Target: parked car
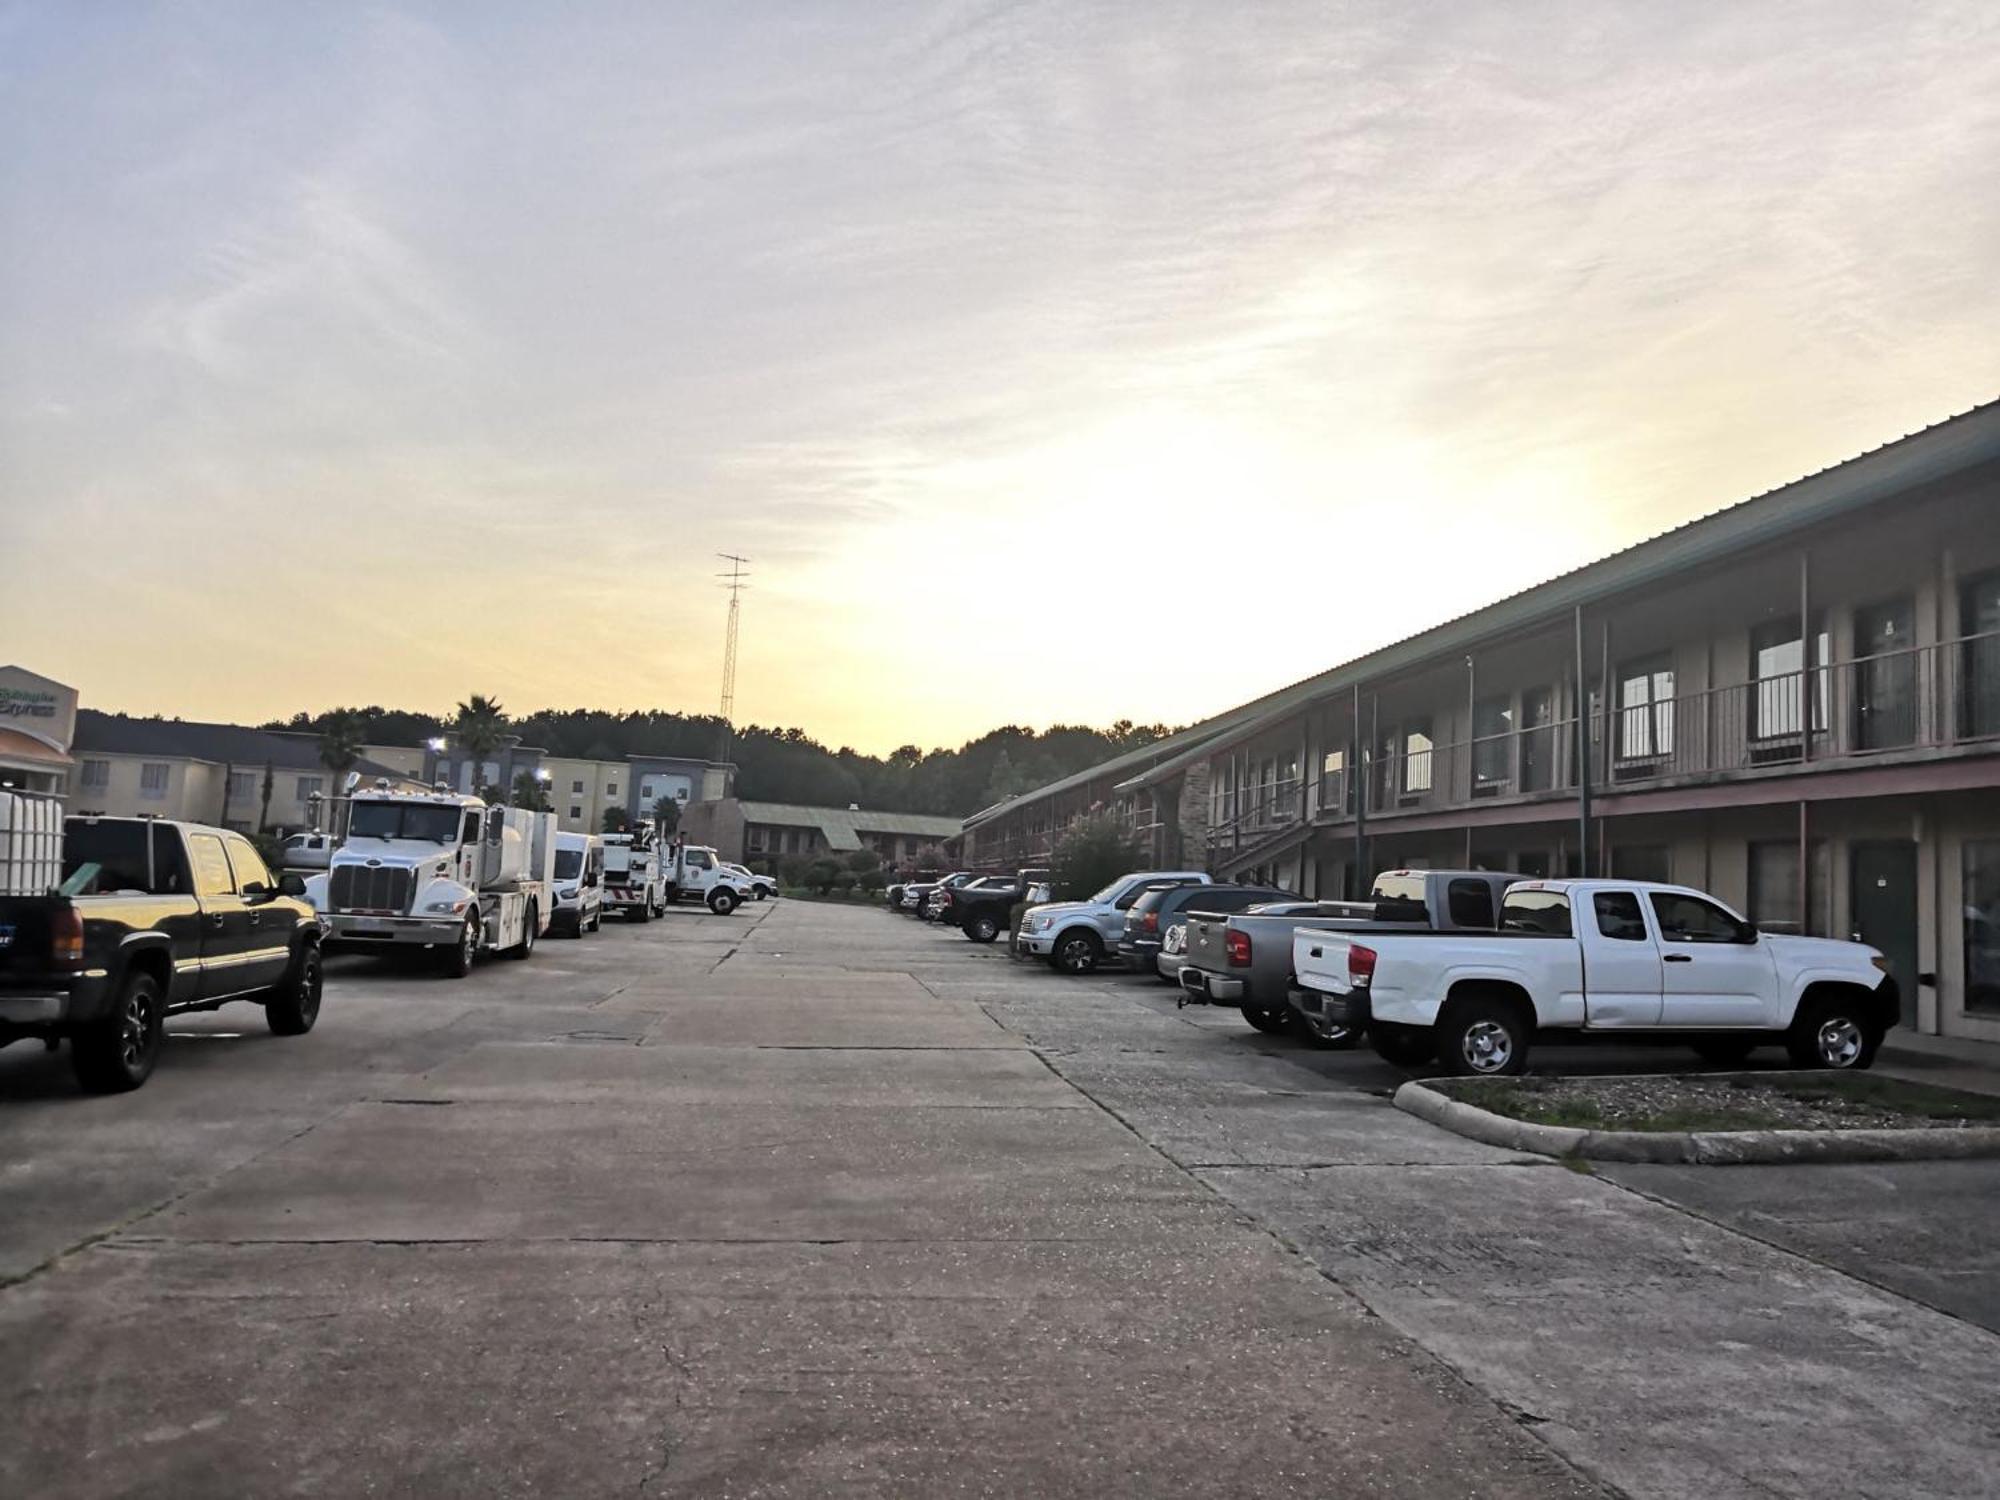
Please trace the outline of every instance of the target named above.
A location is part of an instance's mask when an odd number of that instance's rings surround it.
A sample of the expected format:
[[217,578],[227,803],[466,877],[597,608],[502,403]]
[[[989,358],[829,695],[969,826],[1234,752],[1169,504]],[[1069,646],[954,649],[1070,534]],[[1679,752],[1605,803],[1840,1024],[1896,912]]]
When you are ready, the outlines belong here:
[[970,940],[980,943],[991,943],[1007,928],[1012,907],[1023,903],[1043,872],[1022,871],[1013,876],[987,877],[950,893],[948,906],[940,918],[957,926]]
[[601,930],[603,909],[604,839],[599,835],[571,832],[557,833],[554,872],[554,919],[551,929],[578,938]]
[[1061,973],[1080,974],[1094,971],[1113,951],[1124,926],[1124,915],[1148,886],[1170,884],[1214,884],[1206,871],[1140,871],[1121,876],[1085,901],[1037,905],[1025,913],[1014,943],[1018,956],[1044,958]]
[[282,868],[323,870],[328,868],[336,842],[331,834],[323,832],[303,832],[288,836],[282,841],[280,863]]
[[752,872],[748,867],[738,863],[729,863],[721,867],[735,876],[742,885],[750,891],[753,900],[762,901],[778,895],[778,884],[773,876]]
[[960,899],[971,894],[996,889],[1017,890],[1016,877],[1004,875],[986,875],[977,877],[957,887],[942,885],[927,898],[928,920],[955,926],[963,926]]
[[1217,919],[1190,912],[1184,964],[1179,977],[1185,994],[1192,1002],[1237,1006],[1256,1029],[1274,1033],[1297,1027],[1307,1039],[1328,1046],[1352,1046],[1359,1034],[1293,1005],[1292,934],[1301,925],[1366,930],[1492,931],[1502,894],[1520,876],[1505,872],[1396,870],[1378,874],[1366,903],[1320,902],[1268,908]]
[[903,899],[904,909],[921,920],[930,920],[933,914],[928,899],[941,888],[954,888],[968,883],[977,878],[972,872],[955,872],[936,881],[906,886]]
[[1181,924],[1185,938],[1185,912],[1196,910],[1211,914],[1234,913],[1257,904],[1298,900],[1298,894],[1263,885],[1218,884],[1207,885],[1167,884],[1147,891],[1129,908],[1117,946],[1118,955],[1134,973],[1158,977],[1156,962],[1163,946],[1165,929]]
[[315,1026],[322,999],[322,928],[297,873],[273,874],[245,836],[217,827],[145,818],[72,817],[64,821],[58,886],[41,894],[0,896],[0,1045],[28,1038],[70,1042],[76,1079],[88,1091],[111,1092],[139,1088],[155,1068],[165,1041],[164,1021],[171,1014],[215,1009],[238,1000],[262,1005],[269,1030],[283,1036],[303,1035]]
[[1882,952],[1861,943],[1764,933],[1711,895],[1691,888],[1646,881],[1521,881],[1506,891],[1496,932],[1488,935],[1300,930],[1293,939],[1297,985],[1320,996],[1320,1013],[1349,1028],[1365,1029],[1374,1048],[1389,1061],[1413,1067],[1435,1057],[1450,1074],[1505,1075],[1523,1072],[1535,1039],[1666,1037],[1690,1045],[1708,1061],[1738,1064],[1758,1045],[1780,1042],[1800,1066],[1844,1070],[1865,1069],[1900,1012],[1899,992]]

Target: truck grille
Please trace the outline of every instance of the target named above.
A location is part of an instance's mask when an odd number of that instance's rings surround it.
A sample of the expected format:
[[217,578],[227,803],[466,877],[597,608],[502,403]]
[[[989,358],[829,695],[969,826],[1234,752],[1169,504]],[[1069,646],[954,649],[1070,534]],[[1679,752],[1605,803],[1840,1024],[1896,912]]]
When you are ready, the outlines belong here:
[[329,883],[329,900],[335,911],[389,911],[401,914],[407,913],[411,894],[412,876],[408,868],[341,865],[331,872]]

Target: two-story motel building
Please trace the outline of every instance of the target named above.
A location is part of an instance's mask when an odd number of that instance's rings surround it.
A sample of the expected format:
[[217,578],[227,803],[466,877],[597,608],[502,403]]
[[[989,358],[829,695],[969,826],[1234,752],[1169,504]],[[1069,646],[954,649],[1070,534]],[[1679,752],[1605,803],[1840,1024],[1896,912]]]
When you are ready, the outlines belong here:
[[1534,874],[1604,872],[1705,886],[1769,928],[1861,937],[1889,955],[1905,999],[1905,1024],[1920,1034],[2000,1042],[2000,401],[1685,526],[1220,716],[1175,737],[974,815],[961,837],[968,862],[992,869],[1043,862],[1063,828],[1095,807],[1122,817],[1150,863],[1205,863],[1219,875],[1256,874],[1311,895],[1354,895],[1382,867],[1466,865]]

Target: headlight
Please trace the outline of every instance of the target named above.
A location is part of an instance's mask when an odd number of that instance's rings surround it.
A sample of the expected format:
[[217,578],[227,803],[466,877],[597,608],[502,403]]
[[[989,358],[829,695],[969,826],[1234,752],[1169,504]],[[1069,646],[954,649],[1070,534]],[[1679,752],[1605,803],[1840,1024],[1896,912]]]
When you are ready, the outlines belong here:
[[468,903],[462,899],[457,901],[443,900],[428,902],[424,909],[427,913],[444,914],[456,914],[462,912]]
[[558,896],[563,899],[574,899],[578,894],[578,887],[573,885],[558,887],[557,892]]
[[1037,916],[1034,920],[1034,929],[1037,931],[1042,931],[1047,929],[1052,924],[1053,918],[1049,916]]

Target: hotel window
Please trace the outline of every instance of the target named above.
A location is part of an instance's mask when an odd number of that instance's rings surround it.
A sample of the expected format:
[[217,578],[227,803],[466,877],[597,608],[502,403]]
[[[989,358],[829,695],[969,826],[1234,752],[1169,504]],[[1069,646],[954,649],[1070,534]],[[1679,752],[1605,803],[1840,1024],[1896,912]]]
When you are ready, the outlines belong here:
[[1963,847],[1963,927],[1966,1011],[1989,1015],[2000,1014],[2000,840],[1967,841]]
[[568,813],[569,818],[573,820],[580,820],[583,815],[582,807],[577,804],[571,804]]
[[322,778],[315,776],[299,776],[296,783],[296,798],[302,802],[310,797],[322,793]]
[[[1752,707],[1751,737],[1760,741],[1782,739],[1796,742],[1800,736],[1803,713],[1801,688],[1805,677],[1804,640],[1796,614],[1759,626],[1751,635],[1752,668],[1755,685]],[[1813,732],[1821,733],[1827,728],[1826,667],[1831,655],[1830,637],[1822,619],[1814,635]]]
[[572,781],[572,795],[582,795],[585,790],[585,783],[580,779],[576,779]]
[[141,764],[140,779],[140,796],[154,800],[163,799],[167,793],[170,767],[165,763],[147,763]]
[[614,797],[618,795],[618,783],[614,780],[607,782],[605,789],[605,795],[608,797]]
[[231,804],[250,799],[257,797],[257,773],[250,771],[233,771],[229,773],[226,795]]
[[1476,797],[1501,795],[1511,783],[1514,746],[1514,708],[1511,696],[1503,695],[1481,699],[1475,704],[1473,715],[1472,795]]
[[86,760],[82,762],[80,774],[80,786],[87,789],[102,789],[108,785],[109,777],[109,763],[102,760]]
[[1960,646],[1961,733],[1968,738],[2000,735],[2000,569],[1965,582],[1961,588],[1959,631],[1967,638]]
[[1669,658],[1663,656],[1622,666],[1618,673],[1618,728],[1617,755],[1622,761],[1671,757],[1674,747],[1675,675]]

